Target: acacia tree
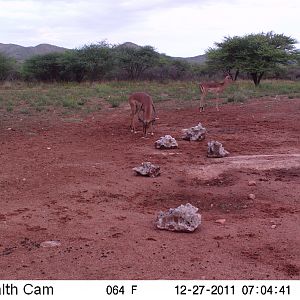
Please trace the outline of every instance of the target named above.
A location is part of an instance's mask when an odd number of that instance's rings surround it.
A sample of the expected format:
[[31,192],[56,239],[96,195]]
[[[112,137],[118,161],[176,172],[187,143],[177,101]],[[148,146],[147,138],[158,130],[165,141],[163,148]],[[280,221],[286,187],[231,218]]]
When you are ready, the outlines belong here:
[[152,46],[145,46],[143,47],[119,47],[116,51],[117,62],[119,67],[127,72],[129,79],[133,80],[135,79],[139,79],[144,72],[148,69],[154,66],[158,63],[159,59],[159,55]]
[[214,71],[218,71],[222,70],[222,71],[230,74],[235,73],[234,80],[236,80],[239,74],[240,66],[236,63],[241,53],[242,38],[236,36],[231,38],[229,37],[225,37],[223,42],[219,43],[215,43],[216,48],[209,48],[206,53],[208,58],[207,63],[208,69]]
[[80,49],[76,50],[84,67],[85,71],[86,78],[92,81],[98,80],[102,80],[107,73],[113,68],[114,60],[112,48],[107,42],[103,41],[96,44],[86,45]]
[[60,59],[63,54],[59,53],[51,53],[43,55],[36,55],[30,58],[25,61],[22,67],[22,71],[23,77],[27,80],[50,81],[48,82],[58,81],[60,80],[61,68],[62,70],[60,63]]
[[211,48],[206,52],[208,59],[208,65],[212,68],[220,70],[221,69],[227,72],[235,72],[235,79],[236,79],[240,70],[248,73],[252,78],[255,85],[257,86],[266,72],[274,70],[279,65],[286,65],[296,59],[295,45],[297,41],[293,38],[271,32],[267,33],[251,34],[241,37],[226,37],[222,43],[215,43],[216,48]]
[[85,65],[80,56],[79,51],[75,50],[71,50],[64,52],[60,59],[61,71],[61,79],[64,81],[75,81],[80,82],[83,80],[86,73]]

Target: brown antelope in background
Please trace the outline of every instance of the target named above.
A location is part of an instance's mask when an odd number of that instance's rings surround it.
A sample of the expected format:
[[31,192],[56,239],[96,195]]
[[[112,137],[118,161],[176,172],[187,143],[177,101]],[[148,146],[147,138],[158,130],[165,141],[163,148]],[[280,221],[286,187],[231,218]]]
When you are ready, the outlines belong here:
[[153,123],[155,122],[156,118],[155,116],[156,114],[153,102],[151,96],[146,93],[142,92],[138,92],[131,94],[129,97],[129,102],[131,109],[131,123],[130,127],[132,132],[136,133],[136,125],[135,127],[136,120],[135,120],[138,115],[138,117],[139,121],[143,123],[143,133],[146,138],[147,131],[150,126],[151,130],[151,135],[153,135]]
[[205,82],[199,83],[199,87],[202,94],[201,96],[200,103],[200,111],[204,111],[205,98],[208,92],[210,92],[216,95],[216,108],[218,112],[219,110],[219,99],[220,93],[223,93],[224,89],[232,82],[232,78],[231,75],[228,74],[225,78],[223,82]]

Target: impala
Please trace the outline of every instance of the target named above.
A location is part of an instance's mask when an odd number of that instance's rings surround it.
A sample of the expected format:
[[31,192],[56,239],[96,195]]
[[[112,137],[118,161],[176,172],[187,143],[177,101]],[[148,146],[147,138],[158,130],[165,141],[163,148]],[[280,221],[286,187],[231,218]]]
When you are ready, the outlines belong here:
[[151,128],[151,135],[153,135],[153,123],[155,122],[156,118],[155,116],[156,114],[153,102],[152,97],[146,93],[142,92],[138,92],[131,94],[129,97],[129,102],[131,109],[131,123],[130,127],[132,132],[136,133],[135,119],[138,117],[139,121],[143,123],[143,133],[146,138],[147,131],[150,126]]
[[218,112],[219,110],[219,97],[220,93],[223,93],[224,89],[232,82],[232,78],[231,75],[227,75],[224,80],[223,82],[204,82],[199,84],[199,87],[202,94],[201,96],[200,103],[200,111],[204,111],[204,104],[205,98],[208,92],[210,92],[216,95],[216,108]]

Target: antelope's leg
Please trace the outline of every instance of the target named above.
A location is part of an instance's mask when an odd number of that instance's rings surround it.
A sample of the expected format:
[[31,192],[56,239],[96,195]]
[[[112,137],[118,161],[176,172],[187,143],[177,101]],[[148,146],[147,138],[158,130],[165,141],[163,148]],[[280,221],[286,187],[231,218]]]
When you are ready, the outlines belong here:
[[219,93],[217,94],[216,103],[216,108],[218,112],[219,110]]
[[204,93],[202,93],[200,100],[200,107],[199,108],[200,112],[204,111],[204,101],[206,94]]
[[131,132],[136,133],[137,133],[136,129],[136,125],[139,111],[140,111],[140,109],[137,104],[131,104],[131,127],[130,125],[131,129]]
[[134,124],[133,128],[133,132],[136,133],[137,133],[136,126],[137,125],[138,113],[135,113],[133,119],[134,120],[133,123]]
[[134,132],[135,130],[134,122],[135,114],[132,108],[131,115],[131,121],[130,126],[131,132]]
[[153,122],[150,123],[151,134],[153,137],[154,133],[154,127]]

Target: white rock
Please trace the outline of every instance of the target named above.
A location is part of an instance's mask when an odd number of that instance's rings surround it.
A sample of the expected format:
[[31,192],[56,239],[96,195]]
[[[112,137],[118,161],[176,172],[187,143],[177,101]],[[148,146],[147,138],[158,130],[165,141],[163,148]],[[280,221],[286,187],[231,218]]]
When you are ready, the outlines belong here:
[[57,247],[61,245],[62,244],[58,241],[45,241],[41,243],[40,246],[45,248],[52,247]]
[[226,221],[226,219],[219,219],[214,222],[217,223],[224,225]]
[[248,197],[248,199],[253,200],[256,198],[255,194],[249,194]]
[[194,141],[200,141],[204,139],[205,139],[206,133],[207,132],[206,128],[203,127],[201,123],[197,124],[199,125],[187,129],[183,129],[183,137],[181,137],[185,140]]
[[160,175],[160,167],[149,162],[143,162],[141,165],[141,166],[133,168],[132,170],[136,172],[137,175],[147,176],[152,177],[156,177]]
[[185,205],[181,205],[176,208],[171,208],[166,212],[160,211],[158,215],[155,223],[158,229],[163,229],[172,231],[187,232],[193,232],[201,223],[201,215],[197,213],[198,209],[189,203]]
[[220,142],[216,141],[212,141],[208,142],[208,148],[207,157],[214,158],[219,158],[224,157],[229,155],[229,152],[225,150]]
[[249,182],[248,180],[248,185],[251,186],[256,186],[256,181],[252,180],[250,180]]
[[160,149],[171,149],[178,148],[178,144],[176,140],[170,135],[165,135],[165,136],[160,138],[160,139],[155,142],[155,148]]

